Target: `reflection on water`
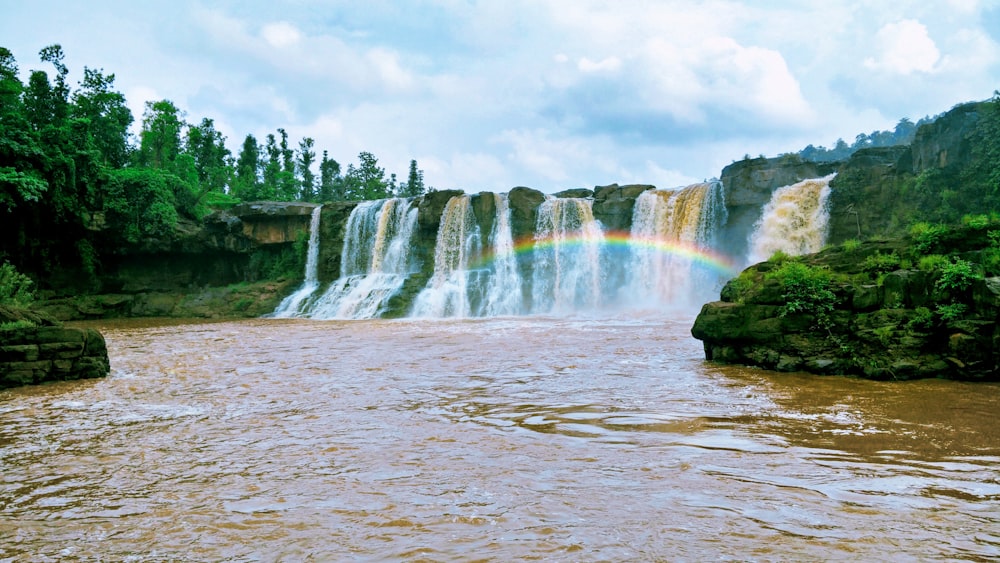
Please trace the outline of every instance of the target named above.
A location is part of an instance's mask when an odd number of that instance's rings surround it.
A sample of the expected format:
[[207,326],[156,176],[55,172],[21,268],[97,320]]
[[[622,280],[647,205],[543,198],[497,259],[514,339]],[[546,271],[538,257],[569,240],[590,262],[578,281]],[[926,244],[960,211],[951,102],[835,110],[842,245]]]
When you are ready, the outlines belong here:
[[0,391],[0,559],[5,560],[525,560],[883,559],[1000,558],[1000,434],[994,420],[1000,406],[1000,386],[936,381],[889,383],[768,372],[703,363],[700,344],[688,336],[690,320],[513,318],[475,321],[347,321],[261,320],[205,324],[102,324],[113,362],[111,378]]

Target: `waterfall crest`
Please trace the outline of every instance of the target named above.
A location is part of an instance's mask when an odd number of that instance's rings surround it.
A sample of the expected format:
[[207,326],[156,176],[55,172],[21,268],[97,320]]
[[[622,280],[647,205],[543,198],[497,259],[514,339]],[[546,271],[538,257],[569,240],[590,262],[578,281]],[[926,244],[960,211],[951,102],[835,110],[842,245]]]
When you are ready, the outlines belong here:
[[510,315],[520,313],[521,297],[521,282],[514,257],[514,247],[511,233],[509,205],[505,196],[493,194],[496,213],[492,231],[485,245],[472,205],[472,197],[468,195],[457,196],[450,199],[443,210],[436,241],[434,272],[426,287],[416,298],[411,316],[420,317],[471,317]]
[[716,290],[718,275],[699,267],[693,255],[711,248],[715,234],[726,218],[722,184],[717,181],[694,184],[677,190],[649,190],[639,195],[634,208],[632,225],[628,240],[629,256],[622,300],[633,307],[687,305]]
[[310,226],[310,233],[308,241],[307,256],[303,284],[295,292],[283,299],[272,314],[273,317],[284,318],[303,316],[304,311],[308,306],[308,301],[319,287],[318,274],[318,260],[320,240],[319,231],[322,206],[316,206],[311,213]]
[[549,197],[539,206],[535,233],[533,274],[532,279],[532,313],[569,313],[583,309],[594,310],[602,303],[601,246],[605,240],[601,224],[594,218],[591,200],[580,198],[557,198]]
[[308,312],[308,316],[319,319],[357,319],[378,317],[385,310],[388,300],[401,289],[411,269],[409,250],[417,219],[417,209],[411,205],[411,200],[400,198],[361,202],[351,213],[346,226],[345,239],[342,251],[340,276],[314,304]]
[[805,180],[776,190],[765,207],[750,236],[749,263],[757,263],[766,260],[778,250],[790,255],[795,256],[819,251],[825,243],[829,218],[827,202],[830,191],[829,183],[836,175],[832,174],[822,178]]

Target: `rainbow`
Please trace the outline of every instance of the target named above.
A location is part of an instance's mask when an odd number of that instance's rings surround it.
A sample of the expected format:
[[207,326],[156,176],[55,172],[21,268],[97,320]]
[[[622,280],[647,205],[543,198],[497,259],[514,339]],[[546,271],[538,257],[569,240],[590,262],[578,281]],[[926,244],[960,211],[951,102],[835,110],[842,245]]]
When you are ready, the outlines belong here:
[[[726,276],[736,276],[738,270],[733,260],[724,255],[693,244],[659,238],[635,236],[626,232],[611,232],[603,234],[603,240],[597,241],[579,234],[558,239],[551,237],[542,240],[528,237],[514,241],[514,253],[518,256],[529,255],[539,250],[545,250],[557,247],[583,247],[596,244],[600,247],[618,250],[628,250],[638,248],[651,250],[666,255],[683,258]],[[496,259],[495,253],[487,250],[473,267],[484,267]]]

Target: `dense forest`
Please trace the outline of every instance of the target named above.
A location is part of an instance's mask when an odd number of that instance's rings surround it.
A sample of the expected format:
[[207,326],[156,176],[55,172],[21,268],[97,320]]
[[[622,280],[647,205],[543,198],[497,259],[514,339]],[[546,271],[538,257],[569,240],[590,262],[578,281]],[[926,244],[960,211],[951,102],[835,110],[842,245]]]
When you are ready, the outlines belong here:
[[3,216],[0,261],[13,261],[18,268],[45,277],[65,265],[92,271],[101,253],[170,234],[180,220],[202,218],[211,208],[226,207],[242,201],[263,200],[320,202],[420,195],[426,191],[423,172],[412,159],[405,181],[399,182],[395,173],[387,175],[372,152],[360,152],[357,164],[348,164],[345,169],[324,150],[318,158],[314,140],[306,137],[293,146],[285,129],[279,128],[262,142],[248,133],[235,157],[226,146],[226,139],[208,116],[194,122],[185,121],[185,113],[169,100],[147,101],[137,138],[130,133],[134,119],[123,94],[115,90],[115,75],[85,67],[77,88],[71,87],[61,46],[53,45],[40,50],[40,59],[52,69],[31,71],[26,85],[20,81],[18,65],[10,50],[0,46],[0,212]]

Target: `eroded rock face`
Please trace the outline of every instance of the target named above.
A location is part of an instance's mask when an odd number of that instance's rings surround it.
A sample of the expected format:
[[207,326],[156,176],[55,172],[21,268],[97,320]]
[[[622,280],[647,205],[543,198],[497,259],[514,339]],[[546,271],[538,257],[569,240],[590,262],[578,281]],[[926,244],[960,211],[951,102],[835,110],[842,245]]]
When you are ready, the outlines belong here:
[[530,238],[534,235],[537,219],[538,208],[545,199],[545,195],[540,191],[526,187],[515,187],[508,192],[508,197],[511,214],[511,221],[512,233],[515,240]]
[[293,243],[304,232],[308,233],[312,211],[318,204],[290,202],[251,202],[238,205],[229,210],[216,212],[205,219],[206,238],[221,249],[234,252],[244,252],[254,246]]
[[980,103],[968,103],[957,106],[936,120],[919,128],[911,145],[913,154],[911,172],[916,174],[928,169],[963,165],[972,158],[971,148],[967,135],[979,119]]
[[595,187],[593,209],[594,217],[604,226],[605,230],[625,232],[630,231],[636,198],[642,193],[656,187],[651,185],[628,185],[620,186],[616,184]]

